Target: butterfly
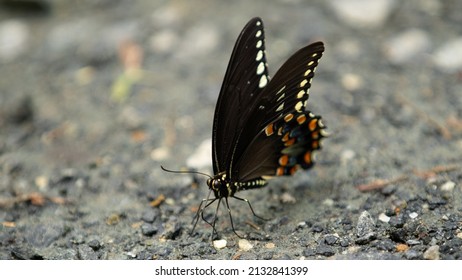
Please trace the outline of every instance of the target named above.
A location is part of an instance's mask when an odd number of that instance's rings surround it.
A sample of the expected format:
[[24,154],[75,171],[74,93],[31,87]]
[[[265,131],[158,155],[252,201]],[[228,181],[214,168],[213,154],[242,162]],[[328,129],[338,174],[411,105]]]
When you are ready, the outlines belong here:
[[[200,204],[195,217],[194,230],[200,217],[213,228],[212,238],[216,232],[215,225],[220,204],[223,200],[227,208],[232,229],[237,236],[241,237],[235,230],[228,199],[233,198],[247,203],[254,216],[262,218],[255,213],[249,201],[236,195],[240,191],[265,187],[268,179],[274,176],[293,175],[296,170],[312,168],[314,161],[314,151],[321,149],[321,139],[326,136],[325,127],[319,117],[306,110],[310,87],[318,62],[325,50],[322,42],[313,43],[299,50],[288,59],[271,79],[268,74],[268,66],[266,60],[264,27],[261,18],[255,17],[248,22],[237,39],[230,59],[216,105],[213,123],[212,150],[213,168],[214,176],[208,179],[209,194]],[[204,216],[204,210],[218,200],[216,211],[212,221],[208,221]]]

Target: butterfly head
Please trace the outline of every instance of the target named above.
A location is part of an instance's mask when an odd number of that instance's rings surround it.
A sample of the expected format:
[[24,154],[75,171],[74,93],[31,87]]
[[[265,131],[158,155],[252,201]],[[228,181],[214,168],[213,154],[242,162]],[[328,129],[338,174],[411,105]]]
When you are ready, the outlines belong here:
[[216,198],[220,198],[233,196],[237,189],[235,184],[231,184],[225,173],[220,173],[213,177],[208,179],[207,182],[209,189],[213,191]]

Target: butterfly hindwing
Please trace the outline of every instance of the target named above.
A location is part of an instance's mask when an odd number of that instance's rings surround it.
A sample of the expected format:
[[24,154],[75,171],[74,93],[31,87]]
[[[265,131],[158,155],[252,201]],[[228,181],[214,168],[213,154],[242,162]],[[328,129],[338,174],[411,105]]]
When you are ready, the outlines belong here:
[[268,82],[268,74],[265,50],[265,45],[263,23],[261,19],[257,17],[249,21],[242,31],[237,40],[232,53],[218,99],[215,111],[213,127],[213,138],[212,142],[213,162],[214,173],[228,172],[230,167],[233,154],[234,146],[239,136],[239,133],[245,125],[246,116],[250,115],[249,106],[261,92]]

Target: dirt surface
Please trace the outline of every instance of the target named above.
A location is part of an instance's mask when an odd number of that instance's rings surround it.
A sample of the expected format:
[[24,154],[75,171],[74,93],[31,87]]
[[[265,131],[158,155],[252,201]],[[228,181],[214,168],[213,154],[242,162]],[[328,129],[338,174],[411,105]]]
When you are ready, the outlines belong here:
[[[0,1],[0,259],[402,259],[462,259],[462,94],[460,53],[462,1],[377,1],[381,6],[361,5],[362,0],[348,0],[349,8],[337,1],[233,1],[233,6],[226,1]],[[244,202],[230,200],[235,226],[248,242],[242,241],[233,234],[225,209],[220,209],[217,231],[227,242],[224,248],[215,248],[210,240],[211,228],[201,220],[190,237],[191,221],[200,202],[207,194],[206,177],[165,173],[160,168],[160,164],[173,169],[192,167],[208,174],[212,173],[208,147],[215,103],[234,42],[245,23],[254,16],[261,16],[265,22],[267,55],[271,75],[292,52],[315,40],[325,41],[326,49],[313,82],[308,108],[322,116],[331,136],[325,141],[312,170],[272,181],[264,189],[244,192],[239,195],[249,199],[257,214],[270,219],[265,221],[254,218]],[[215,210],[211,206],[206,215],[209,219]]]

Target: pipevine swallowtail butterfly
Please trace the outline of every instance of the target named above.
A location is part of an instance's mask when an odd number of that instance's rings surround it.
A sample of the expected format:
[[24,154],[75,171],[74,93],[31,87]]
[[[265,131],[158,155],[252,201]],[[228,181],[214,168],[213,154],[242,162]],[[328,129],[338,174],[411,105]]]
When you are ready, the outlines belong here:
[[[200,204],[195,217],[193,232],[200,217],[213,228],[212,238],[216,231],[215,226],[218,209],[223,199],[228,211],[233,232],[240,237],[235,229],[228,201],[230,197],[246,202],[254,216],[261,218],[254,211],[249,201],[235,195],[240,191],[265,187],[268,177],[290,175],[299,169],[307,169],[313,166],[313,153],[320,148],[320,141],[326,134],[320,117],[305,110],[309,96],[308,92],[319,60],[323,54],[324,46],[322,42],[316,42],[301,49],[290,57],[270,80],[266,61],[264,29],[262,20],[256,16],[248,22],[237,39],[227,68],[216,106],[213,124],[212,151],[214,176],[208,179],[209,194]],[[212,222],[208,221],[204,216],[204,210],[217,200],[219,202]],[[215,198],[210,198],[212,191]]]

